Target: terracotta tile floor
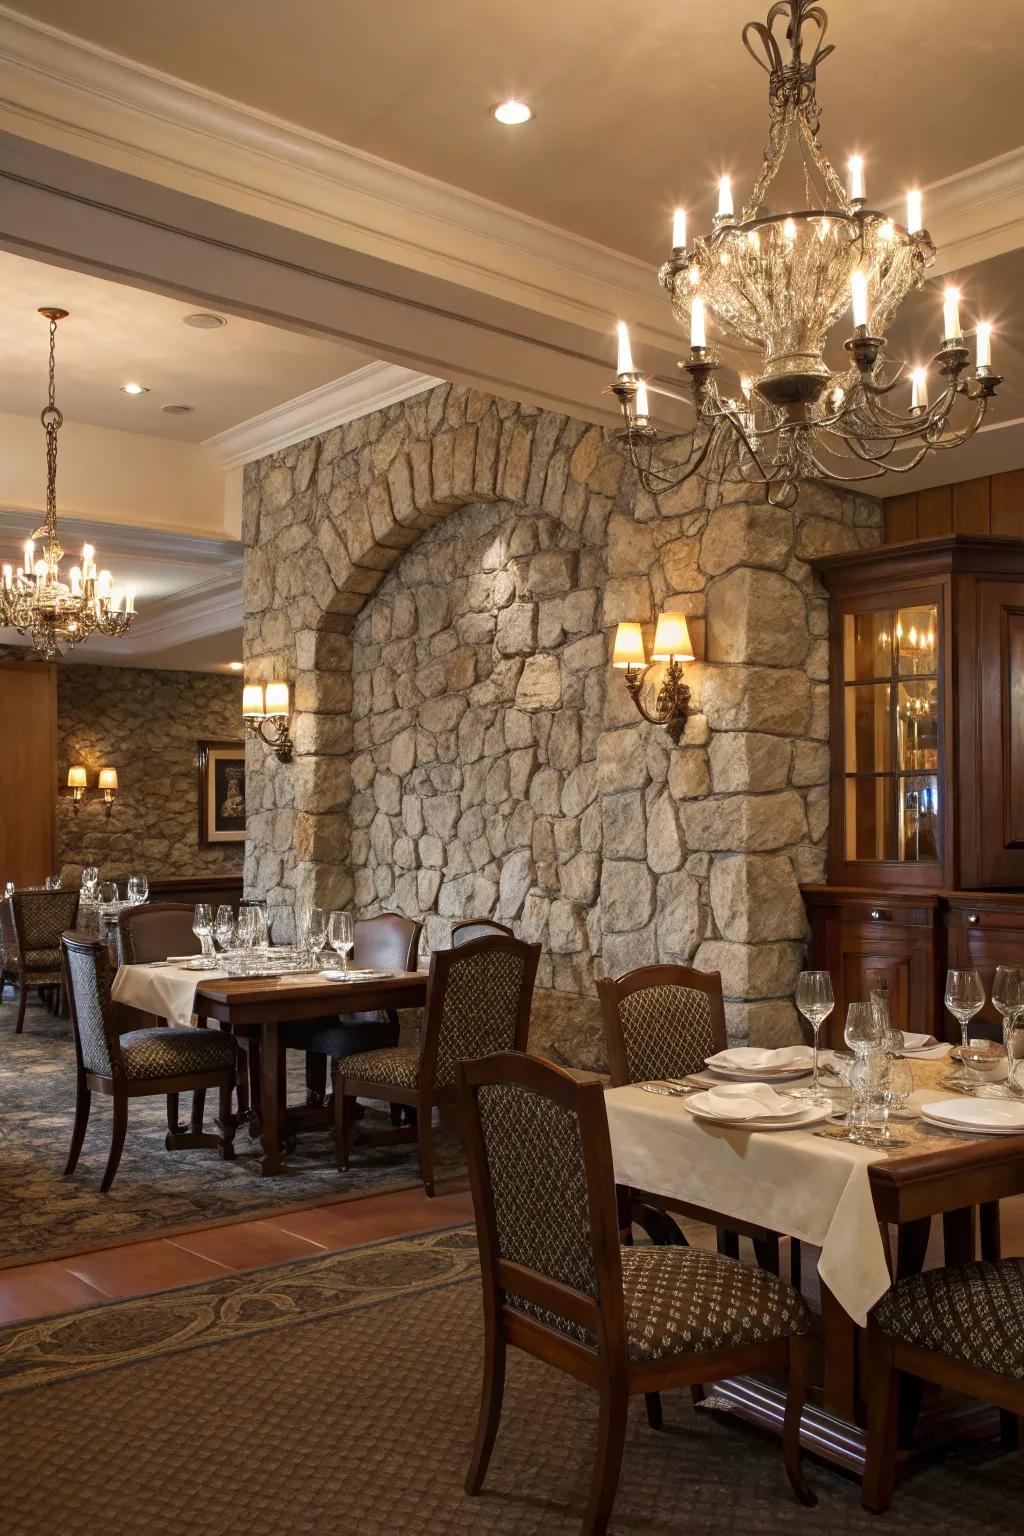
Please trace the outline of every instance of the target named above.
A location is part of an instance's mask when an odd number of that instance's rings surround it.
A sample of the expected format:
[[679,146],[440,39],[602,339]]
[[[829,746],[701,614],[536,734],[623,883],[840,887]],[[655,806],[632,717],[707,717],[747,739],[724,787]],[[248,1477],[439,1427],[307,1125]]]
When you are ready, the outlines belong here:
[[467,1185],[462,1180],[440,1185],[432,1201],[418,1188],[239,1223],[104,1249],[59,1260],[0,1270],[0,1324],[63,1312],[105,1300],[144,1294],[249,1269],[469,1220],[473,1211]]

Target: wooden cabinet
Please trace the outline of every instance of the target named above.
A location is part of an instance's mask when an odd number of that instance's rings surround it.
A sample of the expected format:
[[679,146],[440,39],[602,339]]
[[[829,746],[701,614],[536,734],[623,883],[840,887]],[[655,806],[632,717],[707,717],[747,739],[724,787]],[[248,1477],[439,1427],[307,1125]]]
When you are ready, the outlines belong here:
[[0,719],[4,721],[3,749],[0,753],[0,891],[9,879],[19,886],[43,883],[45,877],[55,872],[57,727],[55,667],[35,661],[0,663]]
[[[947,966],[978,969],[989,998],[995,968],[1001,964],[1024,966],[1024,897],[1000,893],[959,893],[948,898],[944,905],[945,954]],[[972,1031],[1001,1038],[1001,1019],[989,1000],[972,1025]]]

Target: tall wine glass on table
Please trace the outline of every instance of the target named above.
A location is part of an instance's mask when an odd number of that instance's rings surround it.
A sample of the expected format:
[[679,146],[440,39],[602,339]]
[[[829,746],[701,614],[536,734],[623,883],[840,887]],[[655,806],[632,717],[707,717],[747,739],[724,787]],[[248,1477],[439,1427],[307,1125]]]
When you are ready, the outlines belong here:
[[830,975],[827,971],[803,971],[798,978],[795,999],[798,1010],[810,1025],[813,1033],[813,1077],[811,1086],[794,1090],[792,1096],[816,1104],[827,1104],[831,1102],[829,1094],[819,1086],[819,1036],[821,1025],[834,1009],[834,998]]
[[330,914],[328,933],[330,945],[339,955],[342,970],[349,969],[349,957],[354,946],[354,936],[352,916],[349,912],[335,911]]
[[[984,986],[977,970],[952,968],[947,971],[944,1001],[946,1009],[957,1019],[961,1029],[961,1050],[966,1052],[969,1042],[968,1029],[970,1022],[984,1007],[986,996]],[[967,1071],[966,1066],[962,1066],[949,1082],[961,1087],[973,1087],[974,1083]]]
[[996,970],[992,988],[992,1003],[1002,1017],[1004,1047],[1007,1055],[1007,1080],[1005,1085],[995,1085],[988,1089],[988,1096],[1001,1096],[1016,1097],[1024,1095],[1024,1090],[1016,1080],[1017,1061],[1014,1052],[1014,1034],[1024,1015],[1024,967],[999,965]]

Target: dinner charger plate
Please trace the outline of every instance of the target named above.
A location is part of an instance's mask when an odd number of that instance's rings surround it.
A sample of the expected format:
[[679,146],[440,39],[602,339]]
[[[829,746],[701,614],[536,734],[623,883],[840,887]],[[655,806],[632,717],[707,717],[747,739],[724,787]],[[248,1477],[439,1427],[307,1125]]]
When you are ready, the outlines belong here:
[[809,1066],[779,1070],[763,1069],[749,1070],[738,1068],[727,1068],[706,1063],[708,1070],[725,1081],[751,1083],[782,1083],[791,1082],[811,1075],[813,1068]]
[[798,1114],[781,1118],[768,1116],[751,1119],[728,1119],[718,1114],[702,1113],[699,1107],[695,1107],[695,1099],[701,1098],[698,1093],[685,1101],[685,1108],[698,1120],[705,1124],[712,1124],[732,1129],[742,1129],[756,1131],[802,1130],[824,1122],[832,1112],[830,1106],[803,1105]]
[[920,1106],[922,1118],[947,1129],[973,1130],[986,1134],[1024,1135],[1024,1105],[1005,1100],[986,1098],[981,1100],[965,1099],[942,1100]]

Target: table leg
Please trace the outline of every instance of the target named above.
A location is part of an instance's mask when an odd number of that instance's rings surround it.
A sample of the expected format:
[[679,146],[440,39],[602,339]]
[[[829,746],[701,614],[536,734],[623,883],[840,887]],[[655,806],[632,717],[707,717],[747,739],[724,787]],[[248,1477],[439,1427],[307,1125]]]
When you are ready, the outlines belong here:
[[280,1086],[283,1072],[285,1052],[281,1046],[276,1021],[263,1023],[261,1057],[261,1143],[263,1151],[262,1172],[264,1176],[277,1175],[281,1170],[282,1162],[281,1134],[283,1129],[280,1108]]
[[826,1286],[821,1285],[821,1305],[824,1347],[824,1380],[823,1405],[827,1412],[850,1423],[856,1423],[856,1374],[857,1326]]
[[902,1279],[920,1272],[923,1266],[931,1231],[931,1218],[927,1217],[901,1224],[897,1230],[896,1279]]
[[980,1224],[981,1256],[983,1260],[998,1261],[1001,1256],[1000,1206],[998,1201],[984,1202],[980,1207]]
[[947,1265],[971,1262],[974,1256],[974,1212],[972,1207],[966,1207],[955,1210],[943,1212],[944,1259]]

